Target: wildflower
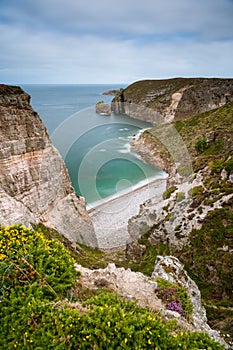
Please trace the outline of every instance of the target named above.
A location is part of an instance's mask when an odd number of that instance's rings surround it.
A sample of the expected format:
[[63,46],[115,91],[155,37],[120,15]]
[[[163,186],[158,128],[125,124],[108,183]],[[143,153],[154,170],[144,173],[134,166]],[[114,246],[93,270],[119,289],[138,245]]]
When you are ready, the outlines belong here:
[[152,340],[148,339],[148,344],[151,345],[151,341]]
[[0,261],[5,259],[6,258],[8,257],[4,254],[0,254]]
[[182,307],[179,300],[178,302],[177,300],[177,302],[173,300],[169,302],[167,306],[168,310],[175,311],[179,313],[181,315],[183,315],[183,312]]
[[108,326],[109,328],[111,324],[111,322],[110,321],[107,322]]

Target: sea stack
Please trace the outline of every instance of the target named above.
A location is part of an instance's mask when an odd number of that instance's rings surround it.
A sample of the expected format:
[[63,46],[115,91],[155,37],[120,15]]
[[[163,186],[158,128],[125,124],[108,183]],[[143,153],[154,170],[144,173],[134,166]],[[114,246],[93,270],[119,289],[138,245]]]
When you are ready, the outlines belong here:
[[104,103],[104,101],[99,101],[96,105],[96,113],[103,115],[111,115],[111,107],[107,104]]

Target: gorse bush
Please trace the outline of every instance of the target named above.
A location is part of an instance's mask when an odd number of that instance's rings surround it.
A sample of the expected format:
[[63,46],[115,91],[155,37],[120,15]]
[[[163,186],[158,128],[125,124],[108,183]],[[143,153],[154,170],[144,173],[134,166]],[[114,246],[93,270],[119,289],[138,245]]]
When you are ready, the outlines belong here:
[[[174,322],[165,322],[156,314],[146,309],[139,308],[135,303],[128,302],[114,294],[103,291],[97,292],[95,296],[90,298],[83,302],[73,295],[71,289],[77,277],[74,267],[74,262],[69,253],[61,244],[55,241],[45,239],[42,234],[18,225],[0,229],[0,263],[1,285],[0,318],[0,339],[1,349],[39,350],[48,349],[62,350],[103,349],[151,349],[155,350],[200,349],[222,350],[224,347],[210,339],[208,335],[201,333],[190,333],[182,331]],[[68,296],[68,292],[73,301],[63,298]]]
[[213,341],[205,333],[192,333],[181,331],[173,320],[165,323],[162,319],[148,310],[139,308],[135,303],[128,302],[111,293],[101,292],[97,296],[86,301],[83,305],[81,310],[70,307],[68,302],[61,302],[53,303],[40,299],[40,292],[30,293],[24,289],[21,293],[12,294],[10,300],[5,300],[0,315],[1,332],[0,337],[2,349],[76,349],[101,349],[105,350],[118,349],[147,349],[168,350],[186,349],[193,350],[197,349],[220,350],[225,348]]
[[11,288],[18,286],[25,286],[34,283],[38,286],[43,286],[44,292],[53,297],[58,293],[63,293],[74,284],[76,274],[74,267],[74,261],[67,250],[58,241],[45,239],[42,233],[27,229],[21,225],[14,225],[0,228],[0,276],[1,280],[0,299],[4,296],[9,295]]

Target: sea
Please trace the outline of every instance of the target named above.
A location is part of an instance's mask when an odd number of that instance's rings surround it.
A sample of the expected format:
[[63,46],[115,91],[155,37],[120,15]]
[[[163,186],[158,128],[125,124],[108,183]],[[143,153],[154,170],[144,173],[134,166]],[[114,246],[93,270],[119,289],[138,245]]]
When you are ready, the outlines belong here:
[[158,168],[153,167],[146,163],[136,154],[130,151],[130,142],[139,136],[142,130],[149,128],[151,124],[134,119],[124,115],[100,115],[95,112],[96,102],[103,101],[110,104],[114,96],[102,94],[104,91],[126,87],[119,84],[81,85],[22,85],[23,89],[31,96],[31,104],[43,121],[54,145],[59,151],[66,164],[72,184],[77,194],[85,197],[87,205],[94,207],[99,204],[141,187],[158,178],[165,178],[166,174]]

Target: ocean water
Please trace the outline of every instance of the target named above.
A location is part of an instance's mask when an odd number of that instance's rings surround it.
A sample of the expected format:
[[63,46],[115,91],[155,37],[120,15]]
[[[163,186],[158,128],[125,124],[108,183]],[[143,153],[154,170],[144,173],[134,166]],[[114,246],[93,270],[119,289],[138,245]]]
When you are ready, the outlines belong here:
[[101,100],[109,104],[114,96],[102,95],[103,91],[123,87],[122,85],[22,85],[23,89],[31,95],[31,103],[33,107],[39,114],[47,128],[53,143],[62,156],[68,169],[73,186],[78,194],[84,196],[89,205],[114,197],[148,183],[157,178],[162,178],[166,176],[164,172],[147,164],[137,155],[131,152],[129,142],[136,137],[141,130],[150,127],[150,124],[122,115],[103,116],[95,113],[95,104]]

